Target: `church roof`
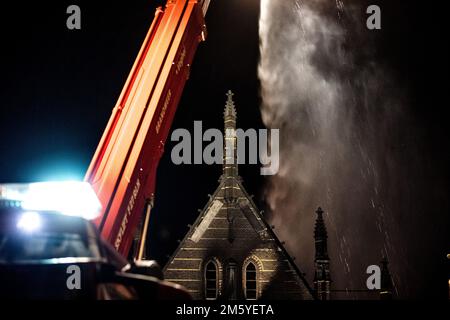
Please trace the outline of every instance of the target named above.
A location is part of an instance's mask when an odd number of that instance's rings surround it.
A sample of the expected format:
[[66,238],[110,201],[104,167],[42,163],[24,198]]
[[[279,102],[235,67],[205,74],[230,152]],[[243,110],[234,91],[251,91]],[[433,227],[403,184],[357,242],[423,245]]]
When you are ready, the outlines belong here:
[[[179,255],[180,251],[185,247],[191,247],[193,243],[198,243],[205,239],[205,235],[209,237],[208,232],[216,228],[215,219],[221,219],[228,207],[236,207],[240,217],[244,217],[247,222],[256,233],[261,241],[265,243],[273,243],[288,262],[291,267],[306,290],[314,298],[313,291],[303,274],[287,251],[284,246],[265,219],[261,212],[257,208],[254,202],[242,185],[241,179],[238,175],[237,177],[229,177],[225,180],[222,179],[218,187],[207,203],[173,255],[172,255],[164,269],[166,271],[175,257]],[[235,204],[228,204],[225,198],[225,188],[230,185],[230,179],[232,179],[235,187],[239,190],[236,191],[237,197]]]

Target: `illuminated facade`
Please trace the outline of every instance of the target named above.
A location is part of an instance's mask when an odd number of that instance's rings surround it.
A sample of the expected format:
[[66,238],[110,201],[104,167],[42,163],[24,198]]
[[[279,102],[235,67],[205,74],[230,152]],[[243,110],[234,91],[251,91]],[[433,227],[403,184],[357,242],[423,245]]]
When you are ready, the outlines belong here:
[[[165,279],[180,284],[186,287],[195,299],[224,299],[228,300],[241,299],[255,300],[260,299],[313,299],[313,293],[304,277],[246,191],[238,174],[238,167],[236,163],[236,136],[226,135],[225,139],[232,139],[234,143],[224,145],[235,149],[233,154],[225,147],[224,158],[232,157],[235,161],[224,161],[223,173],[220,179],[220,184],[179,246],[164,268]],[[225,129],[232,133],[236,127],[236,111],[232,95],[229,91],[224,115]]]

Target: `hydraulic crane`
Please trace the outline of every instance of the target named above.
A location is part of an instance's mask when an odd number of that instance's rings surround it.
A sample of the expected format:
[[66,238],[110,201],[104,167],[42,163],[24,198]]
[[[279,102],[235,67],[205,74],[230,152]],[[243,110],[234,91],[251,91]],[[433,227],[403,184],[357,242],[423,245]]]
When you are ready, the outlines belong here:
[[204,20],[210,0],[168,0],[164,9],[158,8],[152,23],[105,130],[84,179],[91,184],[102,205],[102,214],[95,221],[103,237],[113,245],[117,251],[125,256],[129,256],[130,249],[137,231],[139,240],[138,250],[132,256],[140,261],[145,255],[145,241],[150,213],[153,204],[157,166],[162,155],[171,124],[185,84],[189,76],[190,69],[198,44],[206,39],[206,28]]

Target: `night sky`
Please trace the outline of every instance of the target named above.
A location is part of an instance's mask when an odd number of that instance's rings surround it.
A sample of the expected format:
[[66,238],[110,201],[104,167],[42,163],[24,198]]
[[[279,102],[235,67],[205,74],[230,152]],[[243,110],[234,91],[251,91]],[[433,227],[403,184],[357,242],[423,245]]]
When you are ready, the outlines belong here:
[[[95,1],[60,1],[56,4],[45,0],[28,4],[18,3],[8,7],[2,6],[0,25],[2,44],[0,64],[2,76],[0,80],[0,182],[24,182],[48,180],[82,179],[152,20],[155,8],[164,1]],[[424,164],[416,169],[423,172],[423,180],[414,182],[425,191],[420,200],[422,204],[428,202],[432,218],[442,227],[435,233],[431,227],[424,232],[417,228],[417,246],[427,245],[433,253],[444,253],[450,243],[448,235],[449,202],[448,198],[449,156],[447,107],[449,64],[448,32],[444,8],[427,4],[416,5],[415,1],[387,1],[372,1],[382,7],[384,28],[376,38],[377,58],[393,71],[395,78],[405,90],[409,111],[414,121],[409,140],[422,146]],[[238,114],[238,126],[242,128],[263,128],[259,106],[261,102],[257,70],[259,58],[259,41],[258,34],[259,0],[213,0],[207,17],[208,39],[199,48],[172,127],[192,129],[194,120],[202,120],[204,128],[223,128],[222,117],[226,90],[234,90]],[[192,223],[215,189],[221,172],[221,166],[192,165],[176,166],[171,163],[170,152],[172,144],[168,141],[165,155],[160,164],[157,180],[156,206],[152,213],[149,246],[149,254],[163,265],[187,231],[187,224]],[[436,283],[445,272],[445,262],[438,259],[424,264],[419,286],[406,295],[416,297],[445,295],[446,284]],[[259,174],[259,167],[249,165],[238,168],[246,186],[261,209],[265,209],[264,192],[265,181]],[[70,32],[66,27],[66,7],[77,3],[82,9],[82,30]],[[405,269],[415,265],[406,264]],[[311,225],[311,246],[313,241]]]

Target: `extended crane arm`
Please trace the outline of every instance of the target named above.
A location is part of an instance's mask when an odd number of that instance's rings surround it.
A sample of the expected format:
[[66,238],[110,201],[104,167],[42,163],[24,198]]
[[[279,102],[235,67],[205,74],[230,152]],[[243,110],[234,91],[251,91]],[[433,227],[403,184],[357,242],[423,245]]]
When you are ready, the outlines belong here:
[[158,8],[153,21],[117,103],[113,111],[85,177],[86,181],[90,182],[100,200],[103,207],[101,216],[95,221],[104,237],[123,255],[127,255],[133,240],[134,233],[144,211],[146,203],[152,202],[155,186],[156,172],[181,94],[189,74],[191,64],[199,42],[206,40],[206,28],[204,20],[210,0],[168,0],[165,9]]

